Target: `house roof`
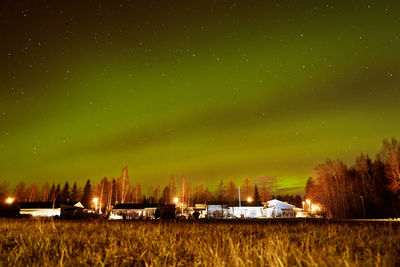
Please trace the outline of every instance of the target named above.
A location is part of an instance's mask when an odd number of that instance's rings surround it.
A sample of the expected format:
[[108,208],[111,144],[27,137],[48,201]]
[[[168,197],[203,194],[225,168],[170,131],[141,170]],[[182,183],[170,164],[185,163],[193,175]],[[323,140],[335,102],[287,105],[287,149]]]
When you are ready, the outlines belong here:
[[60,203],[56,202],[55,202],[53,207],[53,202],[21,202],[20,201],[19,206],[21,209],[45,209],[60,208]]
[[81,207],[83,208],[82,204],[79,202],[55,202],[53,208],[53,202],[21,202],[17,204],[20,208],[21,209],[46,209],[59,208],[62,206],[60,205],[70,206]]
[[[222,201],[211,201],[206,203],[206,205],[210,206],[211,205],[226,205],[230,207],[237,207],[239,206],[239,202],[237,201],[230,203]],[[250,202],[250,203],[246,201],[241,201],[241,206],[244,207],[254,207],[265,206],[260,202]]]
[[61,207],[66,206],[70,206],[76,208],[80,208],[84,209],[84,207],[81,202],[64,202],[60,203]]
[[[244,207],[264,207],[264,205],[260,202],[250,202],[250,203],[246,201],[241,201],[241,206]],[[238,205],[239,203],[238,202],[233,205],[230,205],[236,207],[240,206]]]
[[275,206],[280,208],[281,209],[292,209],[296,206],[289,204],[290,203],[280,201],[276,199],[274,199],[269,201],[268,202],[268,207],[275,207]]
[[127,203],[123,203],[125,204],[119,204],[115,205],[113,209],[139,209],[152,208],[156,208],[160,205],[156,204],[146,204],[140,203],[142,204]]
[[223,201],[210,201],[205,203],[207,204],[205,205],[226,205],[230,206],[229,205],[227,202]]

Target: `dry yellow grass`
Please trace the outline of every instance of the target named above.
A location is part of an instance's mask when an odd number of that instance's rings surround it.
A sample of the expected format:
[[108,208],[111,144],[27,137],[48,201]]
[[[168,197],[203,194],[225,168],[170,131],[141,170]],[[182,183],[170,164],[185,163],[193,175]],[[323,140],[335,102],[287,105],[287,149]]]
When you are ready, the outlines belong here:
[[0,265],[74,266],[79,265],[96,265],[199,266],[290,266],[294,265],[307,266],[388,266],[400,264],[400,237],[399,228],[389,224],[374,225],[370,224],[358,225],[302,222],[294,223],[212,222],[145,222],[141,221],[117,222],[102,221],[80,222],[40,220],[4,220],[0,221]]

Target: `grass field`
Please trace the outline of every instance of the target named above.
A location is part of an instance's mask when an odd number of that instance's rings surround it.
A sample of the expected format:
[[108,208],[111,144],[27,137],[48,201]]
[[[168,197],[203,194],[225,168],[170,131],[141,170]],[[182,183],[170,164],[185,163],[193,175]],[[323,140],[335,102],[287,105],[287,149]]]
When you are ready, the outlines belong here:
[[0,223],[0,265],[35,265],[39,266],[48,265],[52,266],[91,265],[146,265],[161,266],[165,265],[186,266],[286,266],[297,265],[344,266],[348,265],[369,266],[394,266],[400,264],[400,227],[393,223],[377,224],[318,223],[312,222],[261,222],[155,222],[133,221],[120,222],[100,221],[85,222],[38,220],[10,220],[2,219]]

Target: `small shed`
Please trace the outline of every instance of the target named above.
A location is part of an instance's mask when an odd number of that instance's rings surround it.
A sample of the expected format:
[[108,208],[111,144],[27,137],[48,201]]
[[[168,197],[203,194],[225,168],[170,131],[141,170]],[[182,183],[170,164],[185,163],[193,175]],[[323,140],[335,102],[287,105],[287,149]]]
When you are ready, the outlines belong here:
[[294,210],[295,206],[290,204],[286,202],[280,201],[276,199],[275,199],[268,201],[268,206],[265,210],[265,216],[274,218],[277,217],[295,217],[295,212]]

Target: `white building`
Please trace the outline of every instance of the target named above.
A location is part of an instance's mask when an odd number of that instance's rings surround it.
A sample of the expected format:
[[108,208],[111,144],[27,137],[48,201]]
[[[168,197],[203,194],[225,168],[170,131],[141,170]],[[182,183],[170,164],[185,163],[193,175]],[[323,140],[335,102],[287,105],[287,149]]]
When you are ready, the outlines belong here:
[[295,206],[290,204],[289,203],[280,201],[276,199],[275,199],[268,201],[268,206],[264,211],[265,216],[274,218],[277,217],[295,217],[295,212],[294,210]]
[[264,214],[264,206],[260,203],[255,202],[253,203],[246,202],[242,201],[240,207],[239,205],[230,207],[231,211],[231,212],[235,218],[260,218],[265,217]]
[[237,218],[260,218],[265,217],[263,212],[264,206],[260,203],[255,202],[251,202],[251,203],[243,201],[239,207],[239,203],[236,203],[236,205],[229,205],[224,202],[211,202],[207,203],[206,208],[207,218],[215,218],[220,219],[225,218],[223,219],[232,218],[230,219]]
[[233,216],[231,211],[230,208],[226,202],[208,202],[206,205],[206,210],[207,218],[221,219],[226,218],[230,218]]
[[62,206],[66,208],[67,207],[72,207],[79,208],[83,209],[83,205],[80,202],[68,203],[61,204],[56,202],[57,203],[49,202],[22,202],[20,203],[19,204],[20,210],[20,214],[23,215],[29,215],[35,217],[52,217],[57,216],[61,217],[62,209],[61,205]]

